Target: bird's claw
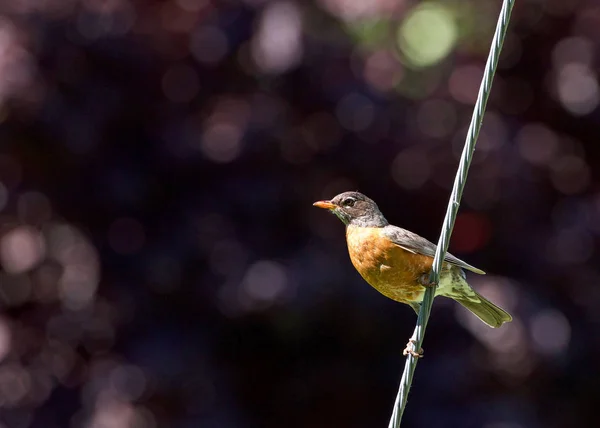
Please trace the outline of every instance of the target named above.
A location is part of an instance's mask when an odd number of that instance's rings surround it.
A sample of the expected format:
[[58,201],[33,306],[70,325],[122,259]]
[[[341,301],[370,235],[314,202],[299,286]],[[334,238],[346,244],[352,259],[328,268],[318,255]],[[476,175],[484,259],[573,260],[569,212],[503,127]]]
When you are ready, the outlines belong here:
[[422,286],[427,287],[429,287],[437,285],[435,282],[430,281],[430,274],[428,273],[423,273],[419,278],[419,282]]
[[406,346],[406,347],[403,352],[403,356],[411,355],[415,358],[422,358],[424,353],[423,349],[421,348],[417,351],[415,351],[416,345],[416,340],[414,339],[410,339]]

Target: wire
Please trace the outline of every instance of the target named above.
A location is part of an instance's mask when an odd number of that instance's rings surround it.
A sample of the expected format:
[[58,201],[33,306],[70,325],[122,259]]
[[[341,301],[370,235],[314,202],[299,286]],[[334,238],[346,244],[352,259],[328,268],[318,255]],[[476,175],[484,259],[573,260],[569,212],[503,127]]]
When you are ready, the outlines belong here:
[[[483,121],[483,117],[491,89],[499,58],[509,23],[511,12],[516,0],[504,0],[502,6],[484,72],[477,99],[458,168],[433,262],[430,278],[430,283],[438,284],[443,261],[445,257],[457,214],[480,129]],[[388,428],[399,428],[406,404],[418,360],[419,359],[409,354],[406,360],[404,370]],[[421,348],[435,293],[436,286],[431,286],[426,289],[417,320],[416,327],[411,338],[415,351]]]

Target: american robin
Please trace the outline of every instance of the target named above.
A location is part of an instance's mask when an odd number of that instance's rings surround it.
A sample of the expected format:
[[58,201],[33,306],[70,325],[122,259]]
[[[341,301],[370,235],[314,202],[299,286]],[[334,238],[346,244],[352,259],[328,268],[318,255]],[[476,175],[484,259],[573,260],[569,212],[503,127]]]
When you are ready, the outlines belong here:
[[[388,223],[374,201],[359,192],[346,192],[335,196],[332,200],[315,202],[314,206],[330,210],[334,214],[346,225],[346,238],[350,258],[355,268],[368,283],[382,294],[396,301],[409,304],[418,314],[426,286],[431,285],[428,278],[437,246],[416,234]],[[436,294],[453,299],[469,310],[488,326],[496,328],[512,320],[511,315],[479,294],[467,283],[464,269],[480,274],[486,273],[447,253],[445,257]]]

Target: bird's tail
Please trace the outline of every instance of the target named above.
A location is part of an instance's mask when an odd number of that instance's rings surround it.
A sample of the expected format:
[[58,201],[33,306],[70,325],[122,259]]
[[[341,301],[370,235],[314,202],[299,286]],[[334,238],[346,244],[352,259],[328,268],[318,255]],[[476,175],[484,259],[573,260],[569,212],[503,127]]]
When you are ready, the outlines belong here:
[[491,327],[496,328],[500,327],[503,323],[512,321],[512,317],[509,313],[502,309],[471,289],[471,292],[476,294],[479,301],[472,296],[461,298],[454,297],[452,298],[475,315],[483,322]]

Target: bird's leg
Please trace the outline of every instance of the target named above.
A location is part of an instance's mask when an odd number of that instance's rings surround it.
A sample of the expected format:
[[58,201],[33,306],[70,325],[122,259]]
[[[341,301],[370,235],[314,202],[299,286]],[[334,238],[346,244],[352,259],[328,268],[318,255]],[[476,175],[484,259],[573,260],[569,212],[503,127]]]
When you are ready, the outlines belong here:
[[430,280],[430,274],[428,273],[423,273],[419,278],[418,280],[421,285],[425,287],[429,287],[437,285],[437,284],[431,281]]
[[409,354],[413,356],[415,358],[422,358],[424,353],[423,349],[421,347],[418,351],[415,351],[416,345],[416,340],[411,338],[407,344],[406,347],[403,352],[403,355],[406,356]]

